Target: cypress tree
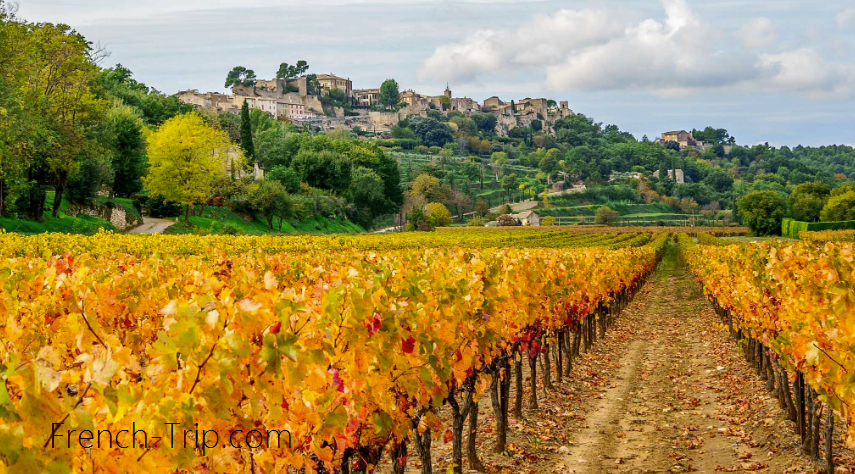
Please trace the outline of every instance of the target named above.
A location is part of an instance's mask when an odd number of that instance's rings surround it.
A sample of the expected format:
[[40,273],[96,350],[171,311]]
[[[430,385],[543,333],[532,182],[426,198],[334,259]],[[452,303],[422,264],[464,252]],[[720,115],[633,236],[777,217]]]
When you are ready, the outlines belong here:
[[241,108],[240,121],[240,145],[244,152],[250,163],[254,163],[254,146],[252,136],[252,129],[250,119],[250,114],[248,104],[245,100]]

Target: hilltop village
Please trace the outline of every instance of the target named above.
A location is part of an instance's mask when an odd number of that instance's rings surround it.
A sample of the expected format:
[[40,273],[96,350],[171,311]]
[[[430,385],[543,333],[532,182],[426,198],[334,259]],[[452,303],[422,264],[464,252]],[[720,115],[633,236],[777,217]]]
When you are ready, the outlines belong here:
[[298,123],[306,123],[323,130],[358,127],[379,136],[387,135],[393,126],[410,116],[427,116],[428,110],[458,111],[468,116],[475,113],[491,113],[497,115],[495,135],[506,136],[513,127],[529,127],[533,121],[539,120],[547,133],[557,120],[574,114],[566,101],[557,102],[543,98],[512,100],[508,102],[494,96],[486,99],[482,105],[469,97],[454,97],[448,85],[442,95],[424,95],[410,89],[399,92],[400,102],[391,108],[380,105],[380,88],[354,89],[352,81],[334,74],[317,74],[288,79],[253,80],[232,84],[231,94],[190,90],[178,92],[175,96],[180,102],[215,111],[238,113],[246,101],[250,110],[262,110],[276,118]]

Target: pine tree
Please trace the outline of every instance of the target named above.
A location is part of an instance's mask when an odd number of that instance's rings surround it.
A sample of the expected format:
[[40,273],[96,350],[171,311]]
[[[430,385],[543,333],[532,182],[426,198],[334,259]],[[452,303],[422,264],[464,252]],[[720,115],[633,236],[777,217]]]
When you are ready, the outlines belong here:
[[255,163],[254,148],[248,103],[245,100],[241,108],[240,135],[240,145],[243,150],[246,157],[250,163]]

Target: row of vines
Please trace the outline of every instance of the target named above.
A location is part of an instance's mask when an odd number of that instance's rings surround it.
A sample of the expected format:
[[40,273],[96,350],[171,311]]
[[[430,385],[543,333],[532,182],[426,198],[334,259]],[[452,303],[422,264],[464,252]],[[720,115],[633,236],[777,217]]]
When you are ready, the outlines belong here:
[[497,419],[496,450],[505,450],[512,366],[517,366],[516,410],[522,402],[522,364],[527,360],[531,371],[530,405],[537,406],[537,360],[545,366],[544,383],[549,385],[554,361],[558,378],[569,372],[574,354],[593,343],[659,258],[668,236],[581,236],[559,232],[475,234],[450,232],[431,237],[404,235],[379,238],[143,237],[102,234],[93,237],[0,235],[0,465],[9,473],[65,472],[143,473],[148,472],[372,472],[384,455],[392,455],[395,472],[403,472],[412,447],[422,460],[422,472],[431,472],[430,441],[445,431],[436,411],[445,405],[451,408],[455,469],[460,472],[465,419],[474,420],[479,399],[489,393]]
[[842,243],[819,245],[801,242],[756,243],[724,246],[707,238],[699,239],[700,245],[684,234],[678,240],[690,267],[734,336],[740,343],[748,359],[767,380],[767,387],[778,400],[801,434],[805,452],[818,458],[820,454],[820,421],[825,418],[825,459],[828,472],[833,472],[832,440],[835,413],[847,426],[846,440],[850,447],[855,446],[855,424],[853,418],[855,403],[855,290],[855,245]]

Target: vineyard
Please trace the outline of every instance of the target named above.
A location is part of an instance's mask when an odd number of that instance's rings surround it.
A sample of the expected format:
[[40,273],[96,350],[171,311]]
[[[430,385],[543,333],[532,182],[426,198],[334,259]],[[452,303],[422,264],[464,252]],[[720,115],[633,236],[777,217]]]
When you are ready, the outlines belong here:
[[853,315],[855,311],[855,248],[851,244],[817,243],[834,239],[835,235],[849,235],[847,231],[806,232],[807,243],[759,243],[747,245],[723,245],[722,240],[709,236],[698,238],[698,245],[684,234],[679,240],[690,267],[731,333],[743,349],[746,357],[756,368],[790,420],[795,423],[806,453],[816,457],[820,455],[820,428],[824,410],[826,472],[834,472],[833,433],[836,416],[845,422],[847,446],[855,447],[855,425],[853,418],[855,403],[851,374],[855,367]]
[[[409,447],[416,446],[426,472],[430,472],[431,434],[451,430],[459,463],[464,421],[475,401],[489,392],[499,421],[496,445],[500,452],[507,423],[512,366],[527,362],[533,374],[539,358],[561,378],[580,346],[589,347],[655,264],[668,237],[646,234],[492,233],[445,233],[434,236],[405,235],[385,237],[299,238],[138,237],[101,234],[94,237],[0,235],[5,256],[0,262],[0,320],[3,324],[3,383],[0,400],[4,409],[0,453],[10,472],[81,471],[96,467],[100,472],[275,472],[290,469],[312,472],[371,472],[384,454],[392,453],[396,472],[403,472]],[[453,426],[443,427],[435,413],[444,403],[454,408]],[[236,432],[249,433],[238,446],[230,443]],[[95,434],[79,441],[77,430]],[[532,390],[530,403],[537,404],[537,390]]]
[[[848,430],[849,447],[853,446],[851,371],[855,369],[851,323],[844,317],[855,311],[855,249],[849,244],[739,243],[702,232],[694,237],[643,228],[616,232],[513,229],[359,236],[273,237],[96,235],[91,237],[46,234],[28,237],[0,233],[0,324],[3,348],[0,370],[0,472],[144,473],[159,472],[429,473],[434,472],[558,472],[554,466],[578,465],[580,473],[601,472],[612,451],[628,450],[618,465],[641,455],[629,447],[663,442],[662,425],[683,437],[697,428],[681,428],[679,419],[651,419],[647,430],[629,425],[613,434],[623,445],[615,446],[602,434],[645,410],[667,418],[682,398],[632,398],[653,373],[678,395],[695,382],[672,375],[695,373],[695,368],[654,363],[670,357],[668,344],[640,345],[668,333],[692,352],[698,339],[726,333],[739,342],[742,364],[757,368],[761,380],[778,401],[808,456],[825,455],[827,470],[835,464],[832,440],[836,420]],[[661,463],[674,472],[703,471],[690,461],[703,441],[690,441],[684,452],[647,458],[640,465]],[[571,461],[569,426],[585,416],[591,425],[578,426],[579,452],[597,461]],[[686,410],[711,411],[719,400],[690,396]],[[702,351],[692,357],[724,370],[720,349],[714,356]],[[561,436],[544,434],[532,445],[533,426],[555,426]],[[683,260],[702,286],[682,277]],[[664,254],[669,264],[647,283]],[[714,308],[719,322],[696,316]],[[693,299],[692,286],[715,305]],[[781,452],[778,463],[796,463]]]

